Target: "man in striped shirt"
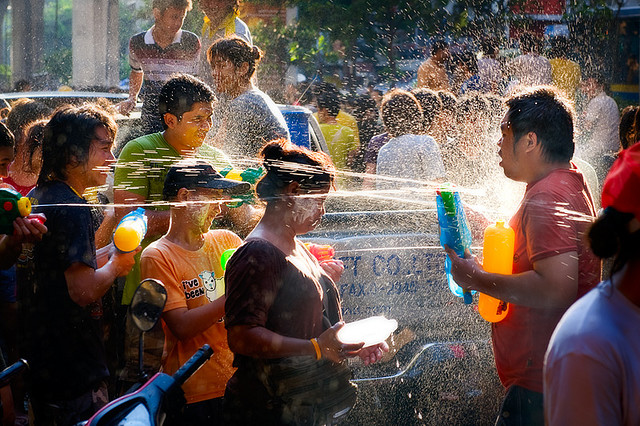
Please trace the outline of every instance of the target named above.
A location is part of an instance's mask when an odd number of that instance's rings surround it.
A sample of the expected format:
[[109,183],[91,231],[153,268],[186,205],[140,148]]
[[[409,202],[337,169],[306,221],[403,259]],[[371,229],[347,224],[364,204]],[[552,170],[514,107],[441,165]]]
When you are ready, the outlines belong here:
[[142,103],[142,129],[145,134],[163,131],[162,122],[158,110],[158,96],[161,88],[173,73],[182,73],[195,74],[197,70],[197,62],[201,47],[200,41],[195,34],[181,29],[186,14],[192,7],[192,0],[153,0],[152,6],[155,21],[154,26],[145,32],[134,35],[129,42],[129,61],[131,68],[129,88],[129,98],[117,105],[119,110],[122,114],[129,114],[135,106],[137,96],[141,91]]

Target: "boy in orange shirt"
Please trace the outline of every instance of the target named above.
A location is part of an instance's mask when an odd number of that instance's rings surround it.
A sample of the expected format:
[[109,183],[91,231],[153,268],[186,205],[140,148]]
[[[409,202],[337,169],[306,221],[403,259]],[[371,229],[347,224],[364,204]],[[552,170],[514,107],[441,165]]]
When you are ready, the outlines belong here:
[[226,230],[210,230],[213,220],[220,212],[220,204],[215,201],[228,199],[229,195],[247,192],[250,184],[226,179],[216,172],[210,164],[200,160],[185,160],[171,168],[165,179],[163,194],[165,200],[176,203],[171,206],[171,221],[168,233],[145,249],[141,258],[142,277],[159,279],[166,287],[168,296],[162,317],[165,340],[162,366],[165,373],[172,374],[204,344],[209,344],[214,350],[213,357],[183,385],[187,404],[183,412],[177,417],[167,419],[167,424],[175,425],[222,424],[222,399],[227,381],[233,373],[232,362],[233,356],[228,347],[226,331],[223,324],[225,293],[222,268],[220,262],[221,255],[225,250],[238,247],[242,241],[236,234]]

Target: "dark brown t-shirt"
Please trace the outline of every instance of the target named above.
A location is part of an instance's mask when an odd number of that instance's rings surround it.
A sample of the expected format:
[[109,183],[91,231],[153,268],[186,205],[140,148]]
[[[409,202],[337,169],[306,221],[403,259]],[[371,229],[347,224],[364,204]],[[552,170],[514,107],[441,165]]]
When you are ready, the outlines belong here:
[[[287,256],[274,245],[264,239],[249,239],[239,248],[229,260],[225,276],[226,289],[225,322],[227,328],[238,325],[250,325],[261,326],[284,336],[307,339],[319,336],[327,327],[323,324],[323,283],[329,291],[336,291],[335,285],[324,273],[316,260],[308,251],[301,242],[297,242],[293,255]],[[329,302],[329,318],[334,322],[341,318],[339,304]]]

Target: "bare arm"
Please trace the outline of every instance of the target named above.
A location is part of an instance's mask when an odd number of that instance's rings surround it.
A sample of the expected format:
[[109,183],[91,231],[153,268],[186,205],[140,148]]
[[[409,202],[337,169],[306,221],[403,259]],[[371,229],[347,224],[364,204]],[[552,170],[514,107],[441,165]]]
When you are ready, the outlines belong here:
[[[316,356],[313,343],[309,340],[286,337],[260,326],[239,325],[228,328],[228,340],[230,349],[235,353],[241,354],[257,358],[277,358],[295,356]],[[338,363],[348,357],[357,356],[363,344],[343,344],[336,338],[336,333],[345,323],[339,322],[322,333],[317,339],[323,357]]]
[[223,296],[214,301],[205,305],[192,309],[184,307],[178,308],[163,312],[163,319],[173,334],[180,340],[184,340],[192,338],[208,329],[220,320],[224,315],[224,305],[226,298]]
[[452,261],[452,271],[455,281],[464,288],[468,290],[476,290],[501,300],[523,306],[538,308],[557,309],[566,308],[572,304],[576,299],[578,287],[578,260],[577,251],[569,252],[546,258],[533,263],[533,270],[513,275],[506,275],[490,273],[484,271],[475,257],[459,258],[451,249],[446,250]]
[[140,251],[140,247],[132,252],[127,253],[115,252],[106,264],[98,269],[94,269],[86,264],[80,262],[76,262],[66,269],[64,273],[70,297],[76,304],[83,307],[98,300],[108,291],[116,277],[127,275],[135,263],[134,256]]
[[130,73],[129,80],[129,96],[127,100],[121,102],[116,105],[116,109],[123,115],[127,115],[134,109],[136,102],[137,97],[141,89],[143,81],[144,73],[141,71],[137,71],[132,69]]
[[[157,236],[165,234],[169,227],[170,215],[169,211],[162,211],[146,210],[145,212],[148,221],[147,226],[147,236]],[[116,204],[132,204],[136,205],[145,204],[146,200],[144,196],[125,190],[115,189],[114,192],[114,200]],[[115,222],[116,224],[121,220],[123,216],[135,209],[135,207],[129,208],[120,207],[115,209]]]

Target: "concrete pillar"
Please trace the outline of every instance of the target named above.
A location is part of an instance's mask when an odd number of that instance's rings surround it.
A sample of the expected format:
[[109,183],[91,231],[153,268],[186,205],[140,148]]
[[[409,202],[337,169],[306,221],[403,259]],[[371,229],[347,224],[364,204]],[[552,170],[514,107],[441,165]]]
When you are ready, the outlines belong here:
[[119,80],[118,76],[119,66],[118,39],[118,0],[75,0],[73,4],[72,17],[72,53],[73,59],[72,80],[74,88],[79,89],[98,87],[106,89],[117,85]]
[[12,33],[12,83],[19,80],[24,79],[28,80],[34,83],[34,76],[40,71],[43,57],[44,20],[43,16],[44,0],[12,0],[11,4],[12,8],[12,20],[13,24]]

